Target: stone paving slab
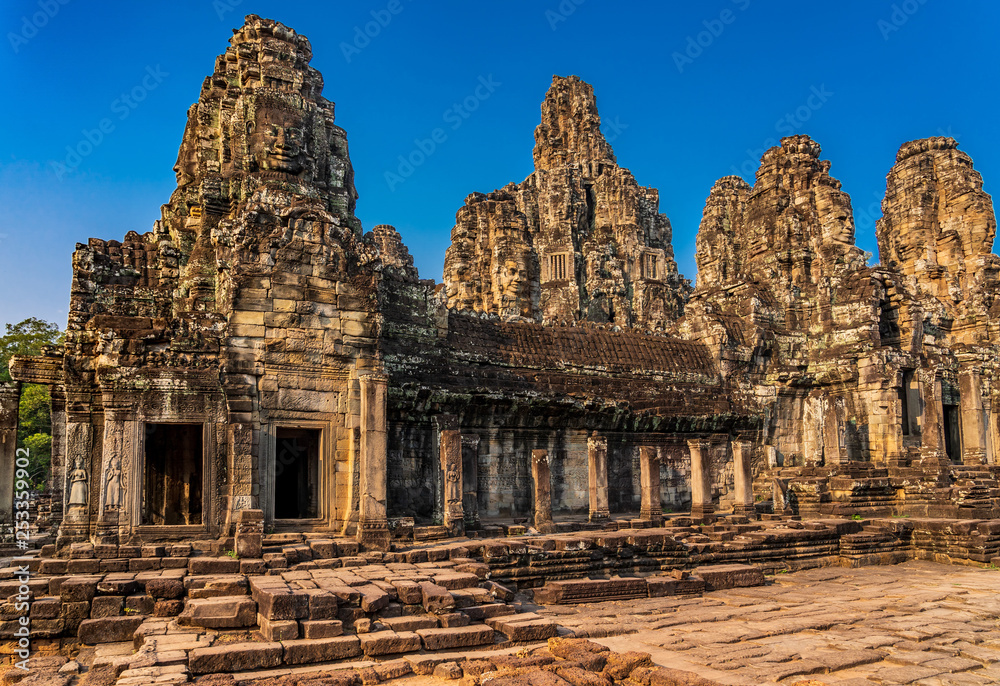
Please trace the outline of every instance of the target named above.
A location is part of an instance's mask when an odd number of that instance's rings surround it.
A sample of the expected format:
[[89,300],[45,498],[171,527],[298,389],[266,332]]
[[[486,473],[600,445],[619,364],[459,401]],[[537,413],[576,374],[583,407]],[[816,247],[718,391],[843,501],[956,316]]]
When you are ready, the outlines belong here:
[[[634,650],[649,651],[657,665],[694,672],[723,684],[859,684],[1000,684],[1000,571],[916,561],[888,567],[822,568],[769,577],[767,586],[722,590],[694,602],[671,597],[570,606],[551,606],[534,609],[536,615],[550,618],[578,636],[587,636],[617,651]],[[606,633],[611,625],[619,636]]]

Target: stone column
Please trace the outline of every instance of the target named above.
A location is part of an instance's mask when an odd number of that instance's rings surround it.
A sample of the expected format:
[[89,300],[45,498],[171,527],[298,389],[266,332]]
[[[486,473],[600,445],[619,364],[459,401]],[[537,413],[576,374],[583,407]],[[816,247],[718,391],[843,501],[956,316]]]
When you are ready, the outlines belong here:
[[[74,402],[67,413],[66,426],[66,458],[61,483],[57,484],[60,491],[52,496],[62,501],[63,516],[57,539],[57,547],[61,548],[72,543],[86,540],[89,536],[90,476],[95,436],[89,405],[81,402]],[[72,486],[74,477],[79,484],[82,480],[85,486],[77,486],[77,494],[72,494]],[[73,473],[83,469],[83,479],[79,473]],[[87,500],[82,505],[79,500]]]
[[772,482],[772,512],[776,515],[790,515],[794,514],[789,498],[787,485],[782,479],[775,477]]
[[951,468],[944,443],[943,411],[941,382],[936,377],[934,370],[919,370],[923,387],[923,411],[921,417],[921,459],[927,468],[933,463],[938,463],[939,471]]
[[128,398],[116,397],[108,392],[102,401],[105,409],[103,439],[101,445],[101,459],[92,476],[92,499],[97,507],[97,540],[102,543],[114,544],[128,540],[136,526],[142,524],[142,510],[144,494],[145,452],[140,435],[140,424],[136,419],[135,410],[138,402]]
[[660,464],[658,449],[652,446],[640,446],[640,489],[641,501],[640,518],[657,522],[662,521],[663,515],[661,496]]
[[827,401],[820,391],[814,391],[802,399],[802,418],[801,425],[803,464],[808,467],[823,465],[824,453],[824,427]]
[[15,479],[17,452],[17,436],[19,413],[20,383],[14,382],[10,383],[0,382],[0,520],[4,523],[13,523],[14,483]]
[[343,536],[356,536],[359,517],[360,501],[360,452],[361,440],[360,428],[355,426],[347,429],[349,449],[346,474],[342,477],[346,480],[346,488],[344,500],[343,522],[341,532]]
[[[229,466],[227,502],[225,504],[226,510],[223,518],[225,530],[228,534],[235,532],[237,514],[242,510],[257,508],[260,500],[260,490],[255,481],[265,481],[259,475],[254,479],[253,428],[252,423],[233,421],[232,418],[236,413],[229,412],[230,421],[226,429],[226,449]],[[270,503],[267,514],[269,523],[273,522],[274,513],[273,472],[268,477],[272,486],[268,487]]]
[[712,443],[703,439],[693,439],[687,441],[690,453],[691,461],[692,500],[691,513],[693,519],[702,521],[712,519],[714,512],[712,497],[711,459],[708,453]]
[[[51,450],[50,478],[46,488],[50,490],[50,513],[48,525],[53,531],[57,531],[62,521],[64,511],[61,487],[65,480],[66,460],[66,440],[67,406],[65,393],[55,388],[51,388],[52,445]],[[40,522],[39,526],[44,526],[44,522]]]
[[450,415],[441,415],[433,418],[439,434],[439,448],[440,470],[442,478],[443,523],[451,536],[464,536],[463,474],[461,435],[459,430],[457,417]]
[[556,530],[552,520],[551,493],[551,476],[547,450],[539,449],[532,451],[532,460],[531,465],[534,488],[534,526],[540,533],[552,533]]
[[976,370],[962,372],[959,376],[960,399],[961,409],[961,424],[963,452],[962,459],[965,465],[981,465],[986,463],[986,424],[984,414],[980,376]]
[[842,443],[841,416],[837,399],[828,399],[825,410],[823,434],[824,450],[824,463],[828,466],[840,464],[846,461]]
[[478,456],[480,436],[476,434],[462,434],[461,439],[463,484],[462,493],[462,503],[466,529],[475,530],[480,528],[480,523],[478,501]]
[[756,519],[756,512],[754,504],[753,481],[751,458],[752,447],[750,441],[737,440],[732,442],[732,447],[734,471],[734,514]]
[[361,398],[361,443],[359,473],[360,494],[357,539],[365,548],[384,551],[389,549],[390,537],[387,518],[387,417],[387,395],[388,377],[383,374],[369,372],[359,375]]
[[240,510],[236,517],[235,548],[236,555],[242,559],[259,559],[262,554],[262,545],[264,526],[263,511],[256,509]]
[[600,522],[607,521],[610,515],[609,510],[607,455],[607,438],[599,435],[595,432],[588,440],[589,522]]

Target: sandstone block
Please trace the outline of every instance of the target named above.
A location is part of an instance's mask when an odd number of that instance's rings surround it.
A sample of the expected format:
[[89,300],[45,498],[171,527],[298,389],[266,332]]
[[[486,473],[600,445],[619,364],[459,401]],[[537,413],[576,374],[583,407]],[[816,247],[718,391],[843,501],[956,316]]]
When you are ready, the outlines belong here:
[[494,632],[491,627],[482,625],[471,625],[450,628],[428,629],[421,629],[416,631],[427,650],[445,650],[492,644],[494,640]]
[[339,636],[330,638],[289,640],[284,643],[284,661],[288,664],[305,664],[338,660],[358,656],[362,654],[361,644],[358,636]]
[[203,599],[193,599],[188,601],[183,611],[178,618],[178,623],[184,626],[194,626],[212,629],[246,628],[252,626],[256,623],[257,611],[257,604],[248,596],[234,596]]
[[421,639],[417,633],[409,632],[380,631],[359,635],[362,650],[366,656],[376,656],[419,651],[421,647]]
[[280,643],[254,642],[250,643],[236,643],[204,648],[196,648],[189,652],[189,670],[195,674],[243,671],[276,667],[281,664],[284,651]]
[[143,621],[143,617],[123,616],[94,619],[84,619],[79,626],[78,637],[82,643],[90,645],[119,642],[130,642],[134,634]]

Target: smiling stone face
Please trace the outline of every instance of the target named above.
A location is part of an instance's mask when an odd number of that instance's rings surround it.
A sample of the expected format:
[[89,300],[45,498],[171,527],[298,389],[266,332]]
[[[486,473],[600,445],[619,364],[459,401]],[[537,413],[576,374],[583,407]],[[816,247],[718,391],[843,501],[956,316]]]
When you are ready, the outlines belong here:
[[849,196],[841,190],[823,185],[817,188],[815,200],[821,231],[821,237],[824,243],[838,243],[850,245],[854,245],[855,231],[852,209]]
[[248,132],[247,141],[249,150],[256,160],[259,168],[266,171],[277,171],[292,174],[299,174],[307,165],[308,156],[305,138],[305,116],[299,111],[269,107],[262,107],[257,110],[254,122],[248,123]]

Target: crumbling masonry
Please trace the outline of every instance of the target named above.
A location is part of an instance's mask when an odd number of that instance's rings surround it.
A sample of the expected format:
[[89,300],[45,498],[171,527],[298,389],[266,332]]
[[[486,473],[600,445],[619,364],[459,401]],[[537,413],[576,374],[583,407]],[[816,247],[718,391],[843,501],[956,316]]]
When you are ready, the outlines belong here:
[[[48,384],[53,398],[52,526],[59,546],[85,541],[106,545],[230,537],[243,510],[262,510],[263,529],[353,535],[365,548],[386,549],[392,539],[470,534],[520,520],[545,532],[570,515],[595,526],[626,513],[657,523],[666,511],[690,511],[696,520],[775,513],[997,517],[1000,434],[998,259],[991,251],[996,227],[992,204],[970,159],[950,137],[904,143],[890,172],[877,233],[881,263],[873,267],[855,245],[851,203],[809,136],[791,136],[764,154],[753,187],[737,177],[723,177],[710,191],[697,239],[698,280],[694,288],[677,272],[668,218],[658,212],[658,192],[639,185],[603,138],[592,88],[576,77],[554,77],[535,136],[535,171],[523,182],[468,196],[456,216],[442,284],[420,279],[400,235],[388,225],[364,233],[354,211],[357,196],[345,132],[337,126],[306,38],[275,22],[250,15],[231,40],[190,110],[176,166],[177,187],[150,232],[76,245],[66,343],[38,357],[14,357],[10,371],[19,382]],[[11,466],[17,388],[0,389],[2,463]]]

